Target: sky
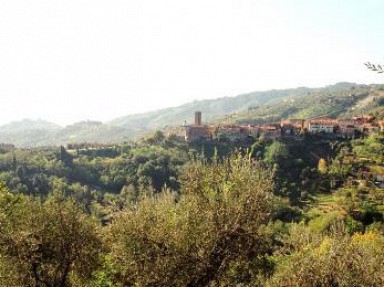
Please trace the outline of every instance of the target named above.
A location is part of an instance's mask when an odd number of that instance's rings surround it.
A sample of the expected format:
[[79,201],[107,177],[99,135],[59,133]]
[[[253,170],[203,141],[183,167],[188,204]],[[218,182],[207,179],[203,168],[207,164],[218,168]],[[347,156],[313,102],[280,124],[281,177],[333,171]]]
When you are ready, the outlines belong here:
[[368,71],[363,64],[368,61],[384,64],[384,0],[146,0],[0,0],[0,125],[25,118],[46,120],[65,125],[84,120],[108,121],[117,117],[178,105],[196,100],[240,95],[247,92],[300,87],[319,87],[345,81],[365,84],[384,83],[384,76]]

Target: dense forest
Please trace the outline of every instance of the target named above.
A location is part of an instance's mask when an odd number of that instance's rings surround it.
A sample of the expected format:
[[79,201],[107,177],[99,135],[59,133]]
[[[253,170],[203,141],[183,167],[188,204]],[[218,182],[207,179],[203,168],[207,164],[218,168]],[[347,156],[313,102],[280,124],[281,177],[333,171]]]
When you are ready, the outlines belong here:
[[321,135],[304,134],[298,138],[284,138],[273,140],[262,138],[241,143],[222,141],[200,141],[188,143],[158,131],[138,141],[122,144],[89,147],[80,145],[64,147],[0,150],[0,286],[318,286],[384,286],[384,133],[379,133],[348,139],[327,138]]

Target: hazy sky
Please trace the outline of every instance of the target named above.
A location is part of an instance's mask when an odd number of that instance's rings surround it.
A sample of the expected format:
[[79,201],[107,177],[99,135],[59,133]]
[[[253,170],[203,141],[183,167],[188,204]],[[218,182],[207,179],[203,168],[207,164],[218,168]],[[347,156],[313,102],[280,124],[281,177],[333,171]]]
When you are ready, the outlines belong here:
[[72,0],[0,0],[0,124],[24,118],[44,119],[63,124],[89,119],[102,121],[129,114],[182,104],[192,100],[230,96],[253,91],[303,86],[316,87],[343,81],[362,83],[384,83],[384,77],[369,71],[363,65],[367,60],[384,64],[384,1],[358,0],[279,1],[239,0]]

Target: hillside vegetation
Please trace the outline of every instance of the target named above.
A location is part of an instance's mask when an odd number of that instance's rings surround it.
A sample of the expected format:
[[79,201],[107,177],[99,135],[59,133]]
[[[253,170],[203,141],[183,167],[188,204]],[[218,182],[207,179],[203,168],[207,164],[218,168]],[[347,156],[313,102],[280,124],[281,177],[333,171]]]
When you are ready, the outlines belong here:
[[48,122],[42,121],[24,120],[20,122],[14,122],[0,127],[0,143],[11,143],[19,147],[55,146],[65,145],[69,143],[78,142],[118,143],[126,141],[133,138],[134,133],[130,130],[105,124],[95,121],[90,121],[80,122],[64,127],[64,128]]
[[177,107],[169,108],[142,114],[125,116],[105,123],[92,121],[80,122],[64,128],[48,122],[26,120],[5,125],[0,127],[0,143],[12,143],[21,147],[34,147],[38,146],[63,145],[68,143],[79,142],[119,143],[139,138],[156,129],[162,129],[166,127],[179,126],[185,123],[192,123],[195,110],[203,111],[203,123],[234,123],[255,124],[278,121],[282,118],[304,118],[320,116],[339,117],[349,117],[353,115],[382,113],[380,108],[384,106],[384,88],[379,85],[366,86],[349,83],[340,83],[335,85],[319,88],[302,88],[249,93],[233,97],[228,97],[211,100],[196,101]]
[[253,286],[384,286],[384,133],[378,133],[347,139],[307,134],[299,138],[288,137],[275,140],[260,138],[251,142],[238,143],[227,141],[201,141],[186,143],[157,131],[143,140],[119,145],[89,147],[78,146],[70,150],[63,147],[5,150],[0,152],[0,281],[6,286]]
[[293,96],[274,100],[266,104],[250,108],[246,111],[234,115],[227,121],[234,123],[258,123],[279,121],[282,118],[300,118],[300,119],[325,116],[333,118],[346,118],[358,115],[371,113],[372,114],[379,112],[384,105],[384,89],[380,86],[367,86],[344,83],[322,88],[309,90],[304,94],[296,94]]

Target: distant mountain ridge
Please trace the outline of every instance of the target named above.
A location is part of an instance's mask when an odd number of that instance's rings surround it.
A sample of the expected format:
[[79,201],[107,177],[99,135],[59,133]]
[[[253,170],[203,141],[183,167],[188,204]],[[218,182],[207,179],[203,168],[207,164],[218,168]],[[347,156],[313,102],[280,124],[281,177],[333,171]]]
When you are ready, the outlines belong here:
[[25,120],[18,122],[14,122],[0,127],[0,143],[11,143],[21,147],[52,146],[65,145],[69,143],[80,142],[89,142],[110,143],[127,141],[133,137],[133,132],[128,129],[112,126],[96,121],[86,121],[80,122],[64,127],[59,126],[49,122],[38,120]]
[[273,90],[262,92],[256,92],[239,95],[235,97],[224,97],[215,99],[196,101],[185,104],[177,107],[173,107],[141,114],[130,115],[118,118],[108,122],[108,124],[128,128],[138,128],[153,129],[171,125],[172,126],[182,125],[185,121],[192,124],[193,120],[194,111],[199,110],[203,112],[203,121],[208,122],[214,122],[221,119],[227,115],[246,110],[250,107],[261,105],[274,101],[277,99],[291,96],[304,95],[311,89],[309,88],[302,87],[297,89],[277,90]]
[[[126,128],[153,129],[159,129],[169,126],[179,126],[185,123],[193,123],[193,115],[196,110],[202,111],[204,123],[238,123],[242,124],[249,123],[257,124],[265,122],[278,121],[282,118],[304,118],[325,115],[332,117],[347,117],[357,113],[366,112],[372,112],[379,107],[384,95],[384,88],[380,85],[364,85],[345,82],[320,88],[312,88],[302,87],[291,89],[247,93],[234,97],[227,97],[208,100],[196,101],[179,106],[137,115],[130,115],[113,120],[107,123],[109,124]],[[375,102],[367,101],[370,95],[380,100]],[[366,101],[367,105],[361,106],[357,103]]]
[[24,119],[22,119],[24,120],[11,122],[2,126],[0,126],[0,132],[16,132],[23,131],[27,129],[36,130],[58,130],[62,128],[61,126],[54,123],[39,119],[38,120]]
[[332,117],[347,117],[357,113],[382,111],[384,106],[384,85],[360,85],[352,83],[339,83],[321,88],[310,88],[302,87],[294,89],[274,90],[248,93],[237,96],[191,102],[177,107],[172,107],[150,112],[120,117],[105,123],[94,121],[85,121],[64,127],[42,120],[35,121],[26,119],[0,126],[0,143],[12,143],[20,147],[29,147],[53,145],[63,145],[76,142],[118,143],[141,137],[144,134],[156,129],[193,123],[193,117],[196,110],[202,111],[203,117],[203,123],[235,123],[239,124],[277,121],[281,118],[303,118],[324,115]]

